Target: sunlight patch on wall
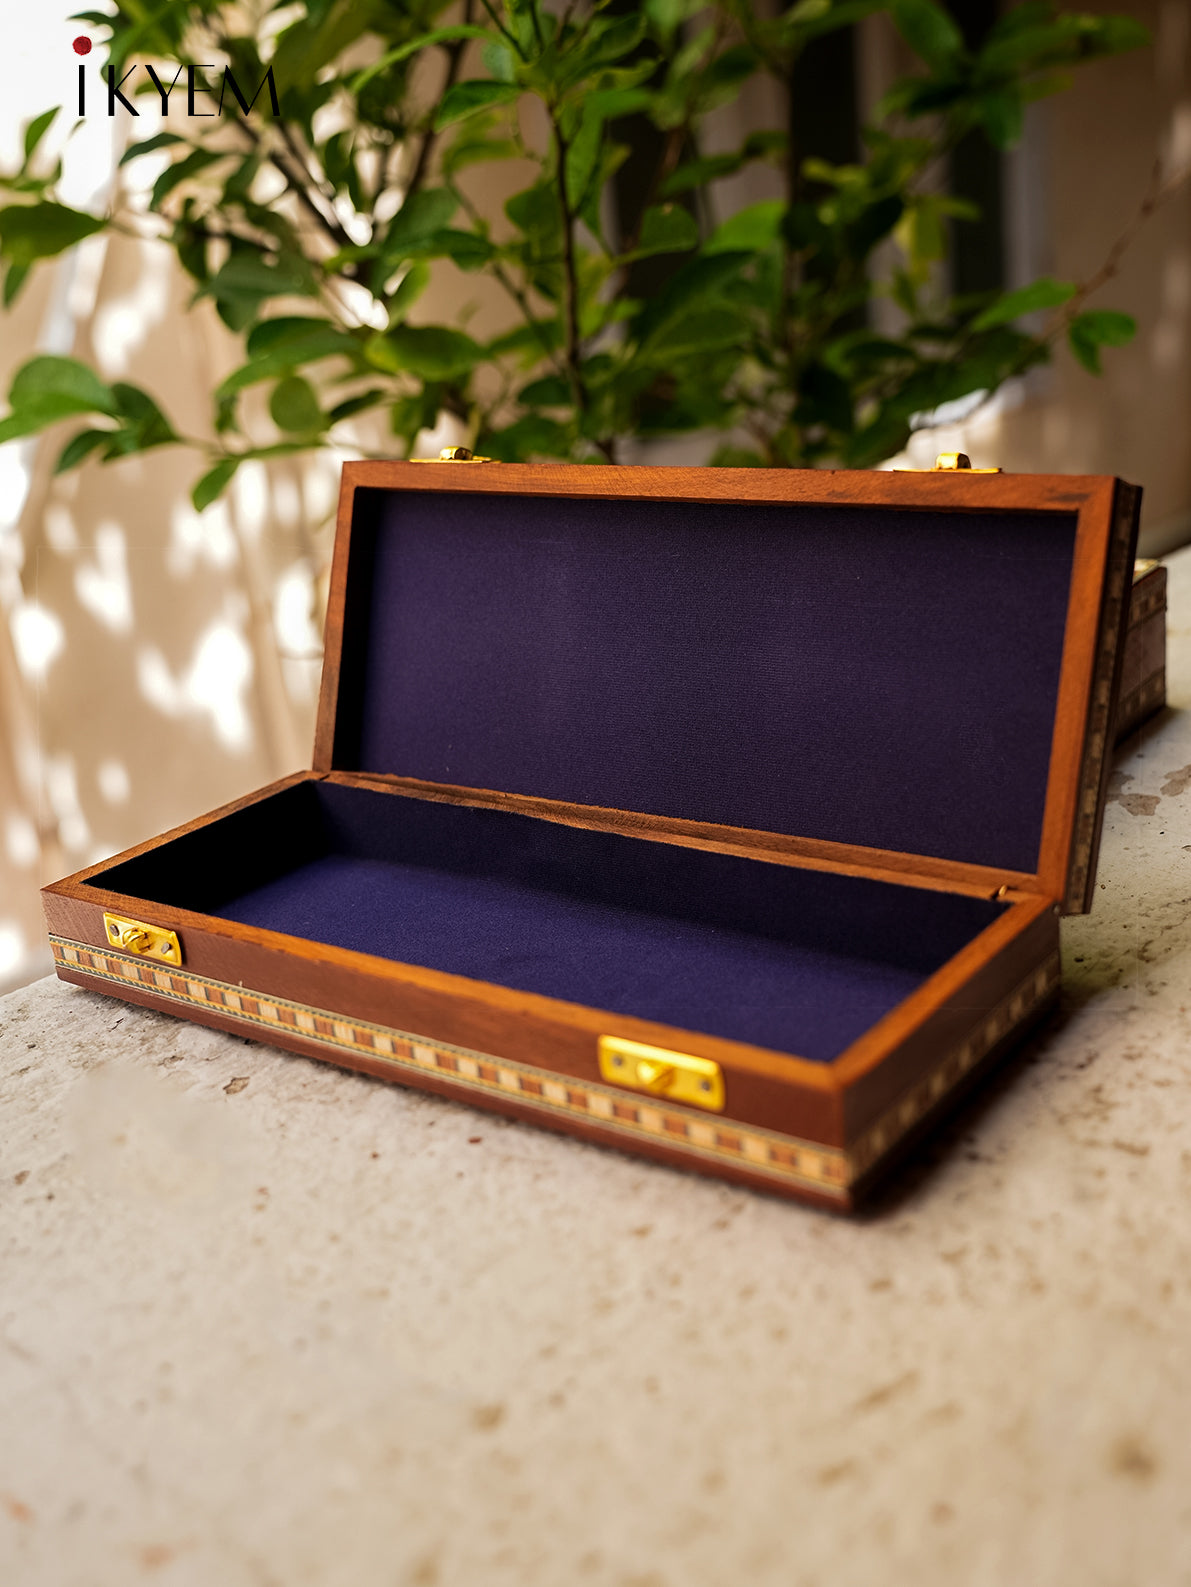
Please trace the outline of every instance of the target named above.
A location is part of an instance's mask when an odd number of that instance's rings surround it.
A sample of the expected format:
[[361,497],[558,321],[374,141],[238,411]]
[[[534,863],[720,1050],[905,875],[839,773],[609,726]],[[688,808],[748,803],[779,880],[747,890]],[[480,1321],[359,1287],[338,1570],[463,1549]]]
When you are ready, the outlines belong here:
[[37,832],[32,820],[20,811],[10,811],[5,821],[5,848],[8,859],[13,866],[19,869],[29,869],[37,863],[40,853],[40,845]]
[[0,447],[0,532],[16,528],[23,510],[31,478],[32,464],[36,440],[28,439]]
[[292,528],[300,521],[302,512],[302,502],[299,486],[291,474],[277,472],[271,478],[273,515],[277,523],[284,528]]
[[0,924],[0,979],[5,979],[14,973],[24,960],[26,949],[24,935],[14,923],[4,922]]
[[95,563],[80,562],[76,566],[74,578],[75,591],[81,605],[114,634],[125,634],[131,631],[133,624],[132,594],[126,555],[126,539],[123,529],[111,522],[105,522],[97,528],[95,539]]
[[143,697],[168,717],[207,716],[218,741],[230,752],[244,752],[251,743],[251,730],[244,697],[253,675],[253,656],[239,628],[225,617],[212,622],[200,639],[188,667],[176,678],[162,652],[152,645],[142,649],[137,659],[138,683]]
[[174,577],[185,578],[200,562],[216,569],[226,569],[236,563],[238,548],[225,500],[217,500],[201,513],[197,513],[189,501],[184,498],[175,502],[171,511],[170,538],[166,556],[167,569]]
[[28,679],[35,682],[43,681],[52,663],[64,647],[64,628],[58,617],[34,600],[23,600],[16,605],[10,619],[14,647],[19,668]]
[[68,752],[46,758],[44,774],[45,790],[57,823],[59,837],[64,847],[76,853],[87,850],[92,842],[92,836],[79,800],[77,775],[74,757]]
[[71,510],[64,502],[56,501],[47,504],[43,516],[43,528],[47,543],[54,552],[60,555],[71,555],[79,549],[79,537]]
[[334,452],[315,456],[307,461],[302,473],[302,485],[306,522],[313,529],[327,520],[334,511],[338,500],[342,464],[349,457],[347,453]]
[[1152,362],[1157,368],[1176,368],[1185,354],[1188,310],[1191,305],[1191,262],[1185,252],[1171,253],[1163,261],[1159,319],[1151,332],[1150,345]]
[[232,485],[237,521],[246,538],[257,540],[265,526],[269,507],[269,481],[264,465],[258,461],[253,460],[243,464],[238,468]]
[[97,769],[97,782],[101,795],[108,804],[121,805],[127,803],[131,794],[131,784],[128,772],[123,762],[112,757],[101,762]]
[[127,292],[104,302],[97,308],[92,321],[92,339],[100,372],[108,379],[121,377],[128,373],[133,355],[144,345],[152,329],[164,319],[169,305],[172,257],[168,249],[154,244],[140,243],[137,248],[141,269],[134,286]]

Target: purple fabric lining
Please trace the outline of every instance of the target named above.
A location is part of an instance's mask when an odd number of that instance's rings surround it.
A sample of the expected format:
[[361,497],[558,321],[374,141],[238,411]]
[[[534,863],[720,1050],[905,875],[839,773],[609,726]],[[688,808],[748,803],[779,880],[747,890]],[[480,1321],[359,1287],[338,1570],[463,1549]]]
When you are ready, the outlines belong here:
[[315,783],[294,787],[105,873],[99,885],[304,938],[828,1061],[998,916],[996,904],[577,829],[502,812],[431,803],[365,790]]
[[882,509],[577,500],[370,491],[358,493],[335,765],[919,853],[1031,872],[1037,865],[1076,521],[1065,513],[939,513]]

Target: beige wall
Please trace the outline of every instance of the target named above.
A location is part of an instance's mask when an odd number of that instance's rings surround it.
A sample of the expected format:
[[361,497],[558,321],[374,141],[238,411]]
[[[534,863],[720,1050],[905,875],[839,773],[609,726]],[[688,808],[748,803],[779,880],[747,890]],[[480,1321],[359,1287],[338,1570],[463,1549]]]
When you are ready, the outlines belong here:
[[[1144,486],[1143,545],[1153,555],[1191,539],[1191,291],[1191,184],[1186,184],[1147,222],[1123,257],[1119,274],[1089,301],[1089,307],[1119,308],[1136,316],[1140,332],[1131,347],[1105,351],[1103,377],[1092,378],[1061,345],[1052,367],[1035,372],[971,423],[917,436],[909,454],[920,464],[940,450],[969,449],[974,461],[1022,471],[1115,472]],[[1036,108],[1027,145],[1013,160],[1010,212],[1020,272],[1080,281],[1093,275],[1135,216],[1159,159],[1166,174],[1191,169],[1191,7],[1186,0],[1100,0],[1088,9],[1131,13],[1153,29],[1152,48],[1083,68],[1067,93]]]

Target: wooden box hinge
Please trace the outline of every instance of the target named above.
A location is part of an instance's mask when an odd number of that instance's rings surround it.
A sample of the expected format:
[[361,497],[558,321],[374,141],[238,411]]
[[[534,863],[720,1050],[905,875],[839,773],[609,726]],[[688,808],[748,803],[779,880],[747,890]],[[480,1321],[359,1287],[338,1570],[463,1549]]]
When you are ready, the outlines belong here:
[[938,454],[934,463],[929,469],[903,469],[896,472],[954,472],[961,471],[969,474],[994,475],[1002,472],[1001,467],[985,468],[973,468],[968,455],[961,452],[946,452]]

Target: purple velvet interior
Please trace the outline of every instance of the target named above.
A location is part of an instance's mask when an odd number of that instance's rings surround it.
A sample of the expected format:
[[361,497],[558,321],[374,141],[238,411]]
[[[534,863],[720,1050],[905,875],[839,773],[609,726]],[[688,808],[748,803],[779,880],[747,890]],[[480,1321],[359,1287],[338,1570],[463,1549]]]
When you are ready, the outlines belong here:
[[357,494],[335,766],[855,843],[1030,872],[1037,865],[1074,542],[1075,514],[561,499],[367,491]]
[[431,803],[362,789],[307,782],[103,874],[100,886],[358,951],[827,1061],[886,1013],[1000,914],[997,904],[581,830],[504,812]]

